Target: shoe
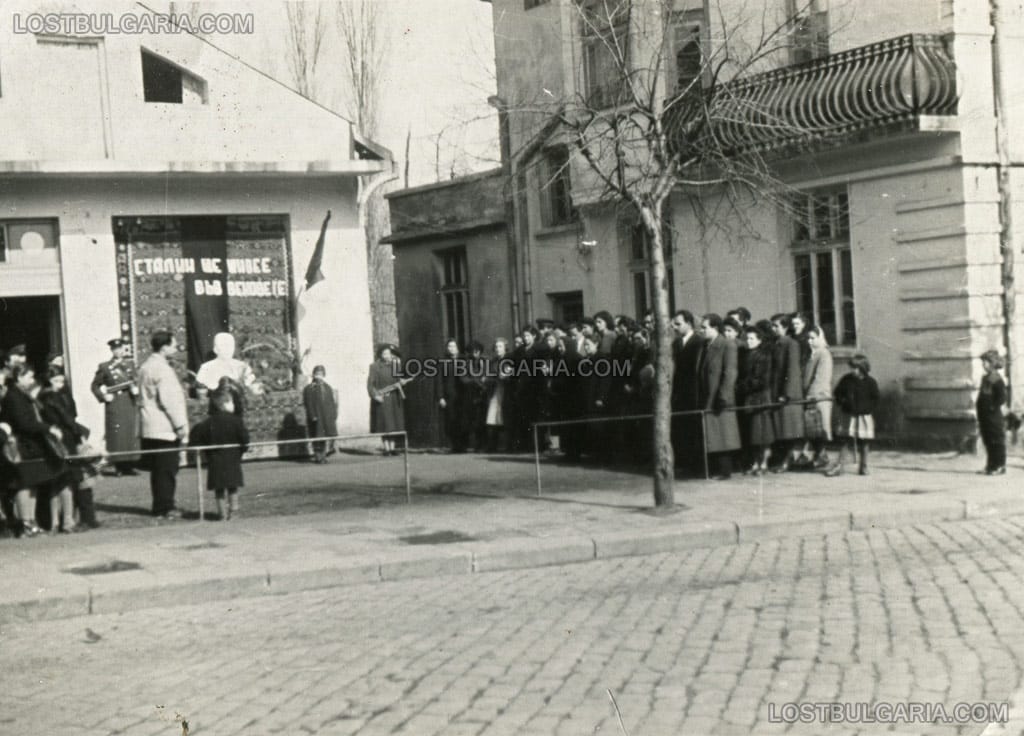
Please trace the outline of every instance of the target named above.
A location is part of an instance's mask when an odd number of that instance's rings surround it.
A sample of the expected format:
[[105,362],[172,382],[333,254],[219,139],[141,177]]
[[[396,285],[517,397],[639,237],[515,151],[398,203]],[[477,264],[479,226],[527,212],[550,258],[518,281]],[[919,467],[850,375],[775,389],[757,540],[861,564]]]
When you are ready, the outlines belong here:
[[870,475],[869,471],[866,467],[862,467],[858,469],[858,474],[862,476],[866,476]]
[[986,470],[985,473],[987,475],[1006,475],[1006,470],[1005,466],[999,468],[991,470]]
[[42,531],[39,527],[33,524],[23,523],[20,532],[19,536],[29,538],[40,535]]
[[788,462],[780,465],[776,466],[771,469],[771,473],[780,474],[788,472],[790,467]]
[[173,509],[160,516],[165,520],[172,521],[181,519],[181,513],[178,509]]
[[822,457],[813,461],[813,469],[817,470],[824,469],[829,467],[829,461],[827,457]]
[[842,466],[834,466],[825,471],[824,475],[827,477],[837,477],[843,474],[843,470]]

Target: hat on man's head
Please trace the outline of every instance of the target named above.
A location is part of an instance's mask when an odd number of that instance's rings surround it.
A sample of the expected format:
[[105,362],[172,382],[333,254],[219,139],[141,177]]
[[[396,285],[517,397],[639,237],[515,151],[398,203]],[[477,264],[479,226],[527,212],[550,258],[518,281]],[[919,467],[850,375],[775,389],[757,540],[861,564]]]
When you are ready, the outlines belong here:
[[127,341],[122,338],[114,338],[107,342],[108,347],[112,350],[123,346],[127,344]]
[[64,367],[64,359],[62,354],[57,354],[51,353],[48,357],[47,364],[49,367],[63,369]]
[[13,356],[26,356],[26,348],[25,344],[18,344],[8,349],[6,353],[8,357]]

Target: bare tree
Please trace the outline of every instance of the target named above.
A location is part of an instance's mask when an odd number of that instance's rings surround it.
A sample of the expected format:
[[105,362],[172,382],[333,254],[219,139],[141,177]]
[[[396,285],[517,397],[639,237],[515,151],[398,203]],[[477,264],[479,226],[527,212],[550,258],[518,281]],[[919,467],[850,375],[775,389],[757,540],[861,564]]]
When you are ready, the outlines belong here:
[[[519,119],[519,130],[536,130],[513,156],[526,167],[550,141],[566,144],[579,162],[583,181],[573,180],[573,196],[594,203],[614,203],[640,223],[649,245],[649,271],[655,321],[654,455],[653,474],[655,505],[668,508],[674,504],[674,463],[671,430],[674,335],[670,323],[665,234],[669,229],[667,205],[674,192],[690,196],[699,214],[707,191],[731,203],[740,220],[751,196],[785,205],[787,187],[776,177],[759,141],[766,137],[791,138],[798,134],[827,135],[793,119],[781,102],[763,99],[744,87],[743,78],[768,69],[779,55],[787,53],[804,6],[791,15],[755,9],[744,18],[712,12],[707,1],[695,36],[679,25],[684,18],[672,0],[573,0],[575,41],[580,44],[583,70],[574,95],[559,96],[546,89],[528,99],[504,100],[504,113]],[[549,181],[561,173],[544,169]]]
[[[341,45],[342,66],[348,114],[363,135],[373,139],[379,132],[379,119],[390,48],[385,4],[375,0],[343,0],[335,4],[335,21]],[[398,337],[394,287],[393,256],[391,246],[380,242],[390,231],[389,211],[384,196],[384,189],[363,180],[362,185],[370,188],[365,203],[365,228],[370,296],[375,342],[396,341]]]
[[284,2],[287,18],[287,60],[294,85],[299,93],[315,100],[317,67],[320,60],[324,40],[328,26],[323,4],[319,2]]
[[344,54],[343,71],[347,82],[349,102],[349,111],[360,131],[369,137],[374,137],[378,131],[383,81],[386,77],[390,43],[383,2],[372,0],[346,0],[336,4],[336,22]]

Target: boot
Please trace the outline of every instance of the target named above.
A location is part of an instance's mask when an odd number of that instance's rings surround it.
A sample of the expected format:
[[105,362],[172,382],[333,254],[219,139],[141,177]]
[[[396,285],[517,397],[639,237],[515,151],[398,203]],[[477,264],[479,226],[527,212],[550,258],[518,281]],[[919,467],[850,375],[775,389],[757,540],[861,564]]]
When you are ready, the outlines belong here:
[[858,468],[859,475],[864,476],[869,475],[868,465],[869,445],[867,442],[862,442],[860,446],[859,469]]
[[74,500],[74,506],[77,508],[79,517],[79,524],[86,528],[93,529],[97,528],[99,524],[96,518],[93,494],[93,489],[90,487],[76,487],[73,492]]

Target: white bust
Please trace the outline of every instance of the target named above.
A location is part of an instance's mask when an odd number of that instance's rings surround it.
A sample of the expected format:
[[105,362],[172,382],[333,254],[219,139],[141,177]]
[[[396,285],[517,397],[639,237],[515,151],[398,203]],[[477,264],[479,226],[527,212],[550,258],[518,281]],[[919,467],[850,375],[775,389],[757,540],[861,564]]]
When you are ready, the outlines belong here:
[[197,383],[209,389],[216,388],[221,378],[226,376],[255,393],[260,393],[260,386],[256,381],[253,371],[245,361],[235,359],[234,354],[236,345],[234,337],[229,333],[222,332],[214,335],[214,352],[217,357],[202,364],[196,376]]

